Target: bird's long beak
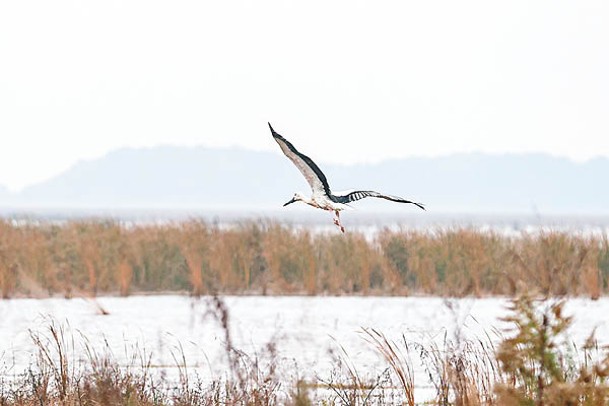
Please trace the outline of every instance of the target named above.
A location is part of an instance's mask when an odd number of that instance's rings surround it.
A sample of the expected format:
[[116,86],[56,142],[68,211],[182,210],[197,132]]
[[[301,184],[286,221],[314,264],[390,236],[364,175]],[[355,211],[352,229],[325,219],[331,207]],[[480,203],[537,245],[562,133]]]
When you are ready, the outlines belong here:
[[291,200],[287,202],[283,205],[284,207],[292,203],[296,202],[296,200],[297,199],[293,198]]

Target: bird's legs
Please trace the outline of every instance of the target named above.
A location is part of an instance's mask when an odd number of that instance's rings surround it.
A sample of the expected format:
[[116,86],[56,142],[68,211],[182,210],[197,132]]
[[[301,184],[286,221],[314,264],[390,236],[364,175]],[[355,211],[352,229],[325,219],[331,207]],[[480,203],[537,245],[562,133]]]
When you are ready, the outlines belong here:
[[346,232],[345,231],[345,229],[342,225],[340,221],[339,211],[338,210],[334,210],[335,216],[336,216],[334,219],[334,224],[339,227],[342,233]]

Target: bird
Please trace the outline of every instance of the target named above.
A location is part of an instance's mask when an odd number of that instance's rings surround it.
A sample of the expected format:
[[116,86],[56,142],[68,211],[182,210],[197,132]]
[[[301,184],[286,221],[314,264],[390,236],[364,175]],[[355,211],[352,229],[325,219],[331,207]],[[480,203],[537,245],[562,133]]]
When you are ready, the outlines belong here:
[[385,194],[369,190],[356,190],[338,193],[332,193],[329,184],[325,175],[313,160],[299,151],[286,139],[274,130],[269,121],[268,124],[273,137],[278,144],[282,151],[292,162],[302,174],[312,189],[312,194],[310,198],[299,192],[296,192],[291,199],[283,205],[284,207],[291,204],[299,201],[320,209],[333,212],[334,214],[333,222],[343,234],[345,230],[340,220],[340,211],[351,207],[348,204],[364,198],[371,197],[384,199],[395,202],[412,204],[424,210],[426,209],[423,204],[412,201],[399,197]]

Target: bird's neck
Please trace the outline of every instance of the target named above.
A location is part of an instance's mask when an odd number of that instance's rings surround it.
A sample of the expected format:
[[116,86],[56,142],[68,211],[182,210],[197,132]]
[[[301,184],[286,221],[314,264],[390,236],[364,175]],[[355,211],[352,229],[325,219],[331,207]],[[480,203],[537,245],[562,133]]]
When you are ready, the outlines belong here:
[[301,197],[301,201],[305,203],[314,207],[318,207],[318,205],[314,199],[315,198],[303,196]]

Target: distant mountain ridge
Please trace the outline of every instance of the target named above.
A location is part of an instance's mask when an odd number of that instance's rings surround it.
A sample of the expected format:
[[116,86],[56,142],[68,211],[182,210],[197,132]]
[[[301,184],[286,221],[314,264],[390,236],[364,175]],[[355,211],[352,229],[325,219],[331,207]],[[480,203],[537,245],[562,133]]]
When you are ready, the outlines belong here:
[[[297,190],[308,192],[308,186],[296,168],[282,154],[238,149],[215,149],[199,147],[160,146],[152,148],[114,150],[100,159],[80,162],[56,177],[26,188],[19,193],[11,193],[0,186],[0,207],[123,208],[223,208],[227,209],[280,207]],[[356,188],[378,190],[423,202],[430,210],[446,212],[523,212],[601,214],[609,214],[609,192],[604,178],[609,172],[609,159],[601,158],[582,163],[542,154],[518,154],[496,155],[470,153],[431,158],[419,157],[389,160],[374,164],[336,165],[318,162],[328,177],[333,190]],[[368,199],[359,204],[390,210],[404,209],[385,201],[372,202]]]

